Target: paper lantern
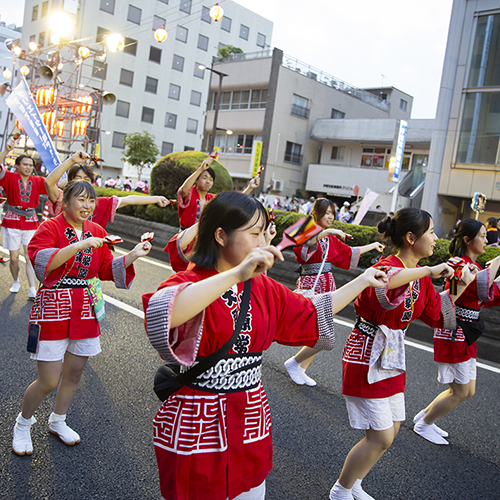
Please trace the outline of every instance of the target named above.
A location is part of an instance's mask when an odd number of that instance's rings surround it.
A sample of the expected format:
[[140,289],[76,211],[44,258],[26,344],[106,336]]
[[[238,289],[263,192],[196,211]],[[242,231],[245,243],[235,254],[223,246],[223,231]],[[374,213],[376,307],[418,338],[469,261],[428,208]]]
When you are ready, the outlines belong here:
[[210,10],[209,14],[212,19],[217,22],[218,21],[222,19],[224,15],[224,10],[218,5],[220,4],[215,4]]
[[73,120],[72,125],[72,129],[71,131],[73,136],[84,136],[86,132],[87,125],[87,121],[83,120]]
[[36,103],[39,105],[43,106],[47,106],[53,103],[54,103],[57,92],[54,87],[49,87],[51,88],[45,88],[37,90]]
[[167,39],[168,35],[167,31],[163,28],[159,28],[155,31],[154,35],[155,39],[160,43],[164,42]]

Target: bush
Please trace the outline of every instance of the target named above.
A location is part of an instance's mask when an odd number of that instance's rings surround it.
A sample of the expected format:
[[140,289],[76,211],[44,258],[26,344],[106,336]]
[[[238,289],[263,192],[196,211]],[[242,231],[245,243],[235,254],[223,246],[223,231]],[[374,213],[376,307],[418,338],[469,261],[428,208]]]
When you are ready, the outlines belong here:
[[[196,151],[175,152],[165,156],[158,161],[151,171],[151,194],[156,195],[162,195],[168,198],[177,198],[177,191],[182,184],[201,164],[208,155],[204,153]],[[213,186],[210,192],[215,193],[228,190],[233,190],[233,181],[229,174],[223,165],[216,161],[211,164],[216,176]]]

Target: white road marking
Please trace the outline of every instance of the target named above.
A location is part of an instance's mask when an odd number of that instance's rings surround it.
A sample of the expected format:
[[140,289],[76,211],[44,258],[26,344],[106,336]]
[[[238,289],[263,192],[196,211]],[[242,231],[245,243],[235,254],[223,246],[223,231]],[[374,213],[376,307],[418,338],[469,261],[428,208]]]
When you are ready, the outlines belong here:
[[[127,304],[108,295],[104,294],[103,295],[104,300],[109,303],[138,317],[144,320],[144,312]],[[432,347],[428,346],[406,339],[404,344],[430,353],[434,352]],[[499,374],[500,374],[500,368],[495,367],[481,362],[477,362],[477,367]],[[148,263],[172,270],[170,266],[145,258],[140,258],[138,259]],[[334,322],[340,325],[352,328],[354,327],[354,323],[334,318]],[[6,254],[10,253],[2,247],[0,247],[0,251]],[[127,252],[115,249],[119,253],[126,254]],[[21,254],[20,261],[25,262],[24,258]]]

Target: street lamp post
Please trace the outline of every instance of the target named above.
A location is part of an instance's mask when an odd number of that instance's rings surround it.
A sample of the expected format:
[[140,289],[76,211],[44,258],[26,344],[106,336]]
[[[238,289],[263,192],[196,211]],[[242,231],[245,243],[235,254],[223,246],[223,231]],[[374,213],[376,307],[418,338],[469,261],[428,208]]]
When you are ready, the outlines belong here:
[[200,65],[198,69],[208,70],[218,75],[219,79],[219,83],[216,101],[215,106],[215,110],[212,130],[212,134],[209,149],[210,152],[214,150],[215,140],[217,129],[217,124],[219,109],[222,90],[222,78],[229,75],[213,69]]

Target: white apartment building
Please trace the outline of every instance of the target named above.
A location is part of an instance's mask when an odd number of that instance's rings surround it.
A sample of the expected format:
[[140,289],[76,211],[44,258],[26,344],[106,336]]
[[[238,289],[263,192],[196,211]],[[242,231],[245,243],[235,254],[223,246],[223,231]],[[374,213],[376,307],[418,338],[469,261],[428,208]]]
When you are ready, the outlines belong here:
[[[4,21],[0,21],[0,85],[7,81],[10,85],[11,79],[4,78],[3,73],[7,68],[10,72],[14,71],[14,78],[16,78],[18,73],[16,69],[13,69],[13,54],[6,47],[4,42],[10,39],[13,40],[20,38],[21,34],[21,27],[18,27],[14,24],[8,24]],[[7,92],[4,96],[0,96],[0,146],[4,144],[4,133],[8,136],[12,128],[12,115],[7,123],[9,109],[4,99],[8,96]]]
[[[83,68],[81,81],[104,74],[104,90],[115,94],[117,99],[113,106],[104,106],[101,115],[101,155],[105,160],[104,175],[116,175],[122,167],[123,141],[126,134],[145,130],[153,134],[163,155],[176,151],[201,148],[209,81],[209,71],[198,69],[199,64],[209,67],[220,45],[233,45],[248,53],[266,47],[271,43],[273,23],[230,0],[221,3],[226,15],[220,22],[213,22],[208,13],[215,2],[190,0],[26,0],[22,41],[23,49],[32,39],[45,48],[50,43],[51,35],[48,20],[53,13],[62,9],[72,13],[77,26],[72,39],[91,47],[100,47],[104,35],[118,31],[125,39],[125,50],[114,53],[108,52],[104,63],[96,59]],[[169,37],[162,43],[157,42],[153,36],[155,29],[164,26]]]
[[[391,188],[386,167],[387,151],[392,145],[397,119],[410,119],[413,97],[393,87],[373,89],[360,89],[297,60],[278,49],[235,55],[225,62],[215,64],[214,68],[226,74],[222,82],[222,93],[217,128],[233,130],[233,135],[228,136],[222,131],[216,135],[215,146],[220,147],[220,160],[230,172],[237,188],[243,188],[252,174],[254,145],[258,141],[263,141],[261,163],[265,166],[263,188],[272,184],[274,194],[292,196],[298,189],[350,198],[354,196],[352,186],[358,184],[363,195],[365,187],[380,188],[388,195]],[[204,147],[208,149],[213,123],[219,79],[215,74],[212,79],[205,131],[206,138]],[[414,135],[424,155],[429,148],[430,132]],[[410,154],[405,157],[404,169],[410,170],[412,163]],[[314,180],[329,180],[319,184],[308,177],[315,170]],[[337,189],[339,185],[349,187],[350,191]],[[417,127],[432,127],[432,123],[421,124]]]

